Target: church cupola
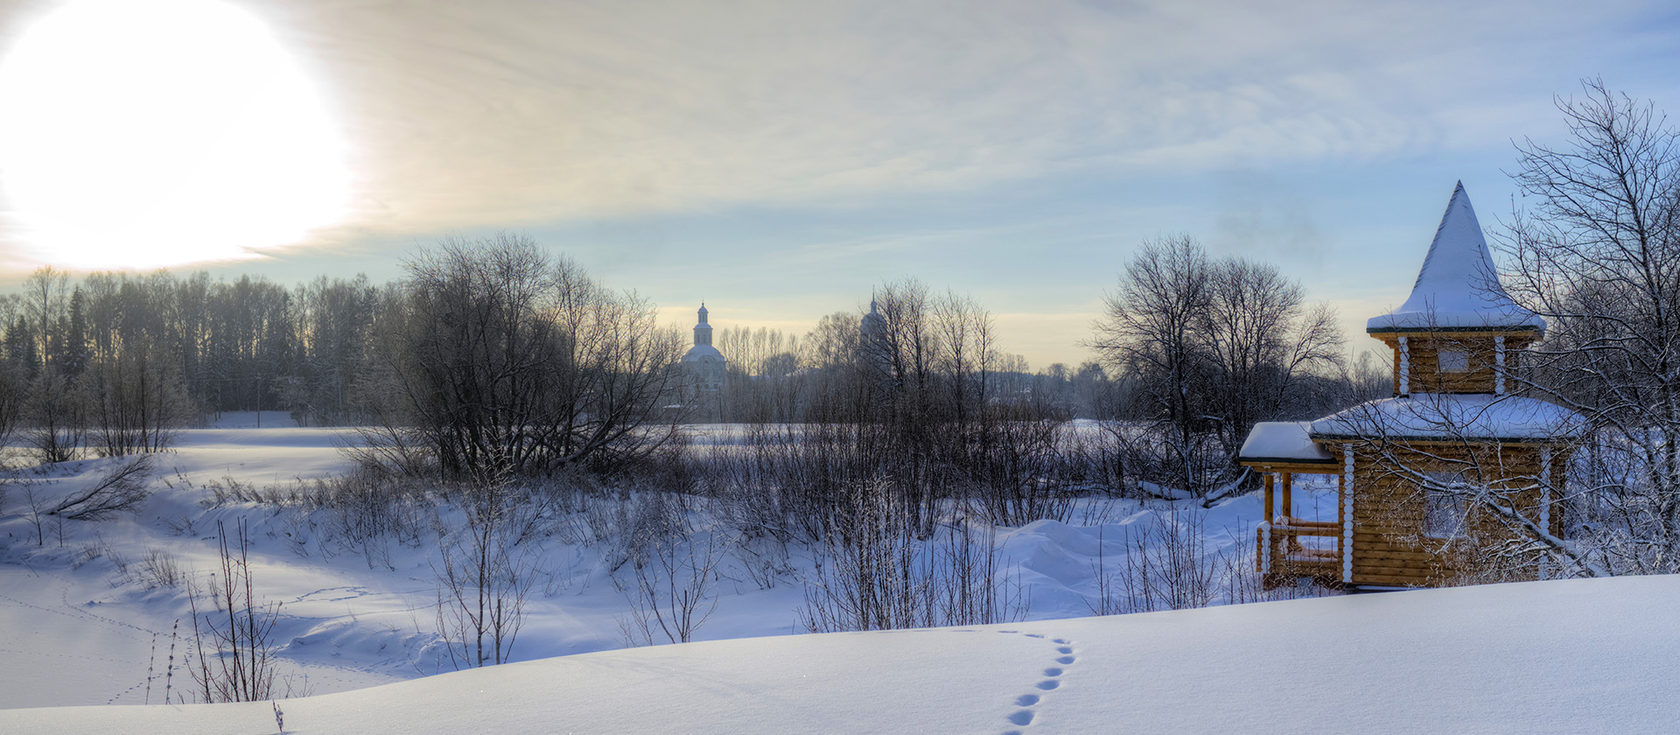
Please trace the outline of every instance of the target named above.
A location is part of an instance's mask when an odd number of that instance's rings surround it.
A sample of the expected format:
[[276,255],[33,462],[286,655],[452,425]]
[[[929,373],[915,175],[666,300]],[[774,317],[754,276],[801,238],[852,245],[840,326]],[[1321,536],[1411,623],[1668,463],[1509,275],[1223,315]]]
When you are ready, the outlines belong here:
[[880,339],[885,331],[886,325],[884,317],[879,312],[878,301],[872,297],[869,311],[862,319],[860,325],[860,331],[865,343]]
[[1393,352],[1395,396],[1419,393],[1506,394],[1507,376],[1515,370],[1518,351],[1544,334],[1545,320],[1516,303],[1503,289],[1481,228],[1461,181],[1455,188],[1410,295],[1398,309],[1367,320],[1367,333],[1387,344]]
[[712,328],[708,321],[708,311],[703,302],[698,311],[698,321],[694,329],[694,340],[693,344],[696,346],[712,346]]
[[705,393],[714,393],[723,389],[727,375],[727,362],[723,355],[713,346],[712,327],[708,321],[708,311],[703,303],[698,311],[698,320],[693,330],[693,346],[686,352],[681,361],[689,375],[690,384],[695,390]]

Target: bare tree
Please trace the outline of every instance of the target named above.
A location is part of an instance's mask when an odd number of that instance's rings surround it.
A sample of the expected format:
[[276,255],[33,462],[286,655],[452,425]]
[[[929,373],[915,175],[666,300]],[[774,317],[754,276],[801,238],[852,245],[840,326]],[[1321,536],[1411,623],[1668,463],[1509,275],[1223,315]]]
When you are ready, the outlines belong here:
[[1167,438],[1176,482],[1193,491],[1207,487],[1202,464],[1205,418],[1198,404],[1197,375],[1205,369],[1205,356],[1199,349],[1199,331],[1209,310],[1212,292],[1210,267],[1203,249],[1185,235],[1175,238],[1147,243],[1126,269],[1117,292],[1106,296],[1106,312],[1097,325],[1093,346],[1116,371],[1137,377],[1140,390],[1135,394],[1146,403],[1142,410]]
[[1118,290],[1108,296],[1105,315],[1098,321],[1092,346],[1128,383],[1126,395],[1135,403],[1122,414],[1148,423],[1148,436],[1131,436],[1125,428],[1116,435],[1152,453],[1157,446],[1165,457],[1140,464],[1159,466],[1167,472],[1148,479],[1202,494],[1228,482],[1236,468],[1231,458],[1253,424],[1289,412],[1300,399],[1310,375],[1333,372],[1340,364],[1341,339],[1328,308],[1306,306],[1300,286],[1286,278],[1274,267],[1233,258],[1210,260],[1199,244],[1184,236],[1146,244],[1122,274]]
[[152,340],[143,338],[136,344],[107,355],[97,356],[85,374],[84,383],[88,386],[90,422],[99,447],[106,456],[121,456],[139,452],[155,452],[165,450],[172,440],[176,429],[192,416],[191,401],[180,383],[174,360],[155,345]]
[[25,420],[28,426],[27,439],[34,446],[43,462],[50,463],[69,461],[77,457],[85,440],[88,410],[86,393],[78,382],[67,378],[56,370],[50,369],[40,374],[31,385],[25,401]]
[[199,593],[195,588],[190,597],[197,662],[190,667],[203,702],[248,702],[269,699],[275,696],[276,652],[278,647],[272,637],[282,603],[259,603],[253,588],[245,522],[241,518],[236,528],[235,546],[231,546],[223,525],[218,522],[219,574],[211,577],[207,609],[200,610]]
[[1237,259],[1223,259],[1211,265],[1210,296],[1200,340],[1209,356],[1211,412],[1221,418],[1215,428],[1225,452],[1234,455],[1255,423],[1281,414],[1295,396],[1303,378],[1313,371],[1327,372],[1340,366],[1343,343],[1332,311],[1323,305],[1308,308],[1300,285],[1285,277],[1276,267]]
[[23,421],[28,383],[25,368],[12,359],[0,359],[0,446],[7,446],[18,428]]
[[521,540],[520,502],[503,477],[474,482],[465,489],[461,502],[466,516],[464,525],[442,539],[437,575],[439,583],[438,593],[437,626],[451,664],[457,669],[480,667],[508,662],[524,618],[524,604],[534,579],[534,559]]
[[717,607],[718,567],[725,557],[725,549],[712,532],[655,538],[645,551],[631,559],[635,581],[625,592],[631,607],[631,615],[620,625],[631,644],[652,644],[655,627],[670,643],[690,642],[695,631],[708,620]]
[[1638,102],[1595,79],[1584,82],[1582,95],[1555,100],[1569,128],[1568,141],[1555,147],[1524,139],[1513,176],[1524,198],[1500,244],[1511,263],[1506,280],[1514,297],[1549,321],[1548,339],[1530,349],[1529,368],[1514,377],[1527,390],[1586,415],[1596,432],[1587,457],[1593,468],[1591,495],[1576,505],[1583,521],[1601,535],[1613,569],[1639,573],[1680,572],[1680,413],[1680,137],[1664,115],[1648,102]]
[[804,625],[813,632],[895,629],[941,625],[987,624],[1021,619],[1028,610],[1018,587],[998,577],[999,566],[993,528],[979,519],[961,513],[929,541],[919,540],[903,509],[904,494],[892,491],[889,480],[878,476],[849,484],[845,505],[850,511],[833,516],[834,526],[816,548],[816,580],[806,588],[806,601],[800,613]]
[[680,343],[675,332],[655,326],[653,305],[636,296],[606,290],[570,261],[553,262],[526,237],[504,235],[481,242],[449,241],[407,263],[410,277],[399,305],[389,317],[382,354],[385,360],[369,393],[395,403],[378,406],[376,414],[385,425],[369,438],[374,447],[425,447],[445,477],[458,478],[505,473],[541,474],[567,466],[617,467],[647,456],[675,437],[675,426],[657,424],[660,401],[672,384]]
[[14,482],[22,487],[25,503],[29,509],[28,517],[36,533],[38,546],[44,545],[44,517],[49,507],[47,498],[40,493],[41,483],[33,478],[8,479],[9,483]]
[[69,494],[47,511],[48,514],[74,520],[99,520],[117,512],[133,509],[150,494],[148,485],[153,469],[152,455],[142,455],[118,465],[86,488]]
[[43,267],[33,272],[25,281],[24,309],[26,317],[34,333],[34,352],[40,362],[35,366],[44,369],[52,366],[52,358],[57,352],[59,329],[68,306],[68,274],[49,267]]

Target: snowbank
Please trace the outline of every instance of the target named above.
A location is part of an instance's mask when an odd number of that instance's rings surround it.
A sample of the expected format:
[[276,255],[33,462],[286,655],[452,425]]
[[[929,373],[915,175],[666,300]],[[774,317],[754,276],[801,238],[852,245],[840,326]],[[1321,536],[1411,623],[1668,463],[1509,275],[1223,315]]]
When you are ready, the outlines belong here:
[[[579,655],[450,674],[356,691],[281,702],[288,733],[518,732],[1007,732],[1024,727],[1050,732],[1183,731],[1499,732],[1670,731],[1680,696],[1672,684],[1680,675],[1680,620],[1668,612],[1680,603],[1680,577],[1648,577],[1544,582],[1267,603],[1187,611],[953,629],[795,636],[698,643]],[[263,704],[57,708],[0,711],[0,732],[271,732],[275,724],[270,703]]]

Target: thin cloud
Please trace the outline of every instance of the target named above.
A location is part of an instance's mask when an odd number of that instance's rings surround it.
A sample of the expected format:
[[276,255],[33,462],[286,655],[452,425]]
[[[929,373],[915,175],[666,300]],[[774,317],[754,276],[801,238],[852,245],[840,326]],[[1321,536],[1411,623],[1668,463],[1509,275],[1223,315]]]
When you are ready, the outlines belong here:
[[1381,157],[1453,139],[1446,125],[1485,117],[1490,128],[1522,111],[1497,98],[1503,82],[1557,43],[1556,28],[1567,23],[1578,37],[1605,32],[1639,7],[1608,5],[1587,18],[1534,8],[1323,4],[1281,13],[1247,6],[1171,3],[1112,10],[1074,2],[621,4],[499,2],[326,4],[275,12],[336,93],[359,151],[362,192],[356,223],[377,229],[422,232],[446,227],[513,226],[576,217],[700,210],[749,202],[805,205],[867,192],[955,189],[1093,169],[1210,168],[1230,163]]

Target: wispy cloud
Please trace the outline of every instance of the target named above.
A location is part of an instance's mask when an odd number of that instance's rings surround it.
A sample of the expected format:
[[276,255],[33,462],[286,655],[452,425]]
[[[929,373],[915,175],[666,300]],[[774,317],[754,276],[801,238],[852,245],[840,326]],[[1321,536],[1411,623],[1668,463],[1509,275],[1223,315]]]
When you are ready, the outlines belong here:
[[1513,107],[1511,84],[1533,60],[1610,32],[1641,10],[1638,5],[1603,4],[1585,19],[1573,9],[1481,4],[1293,4],[1287,13],[1243,3],[918,2],[556,3],[493,1],[469,3],[322,2],[268,7],[334,94],[358,152],[361,197],[354,225],[405,231],[488,224],[515,225],[575,216],[691,210],[749,202],[819,202],[867,193],[959,188],[1094,168],[1195,169],[1245,162],[1371,158],[1445,144],[1482,144],[1462,139],[1464,123],[1502,131],[1544,98]]

